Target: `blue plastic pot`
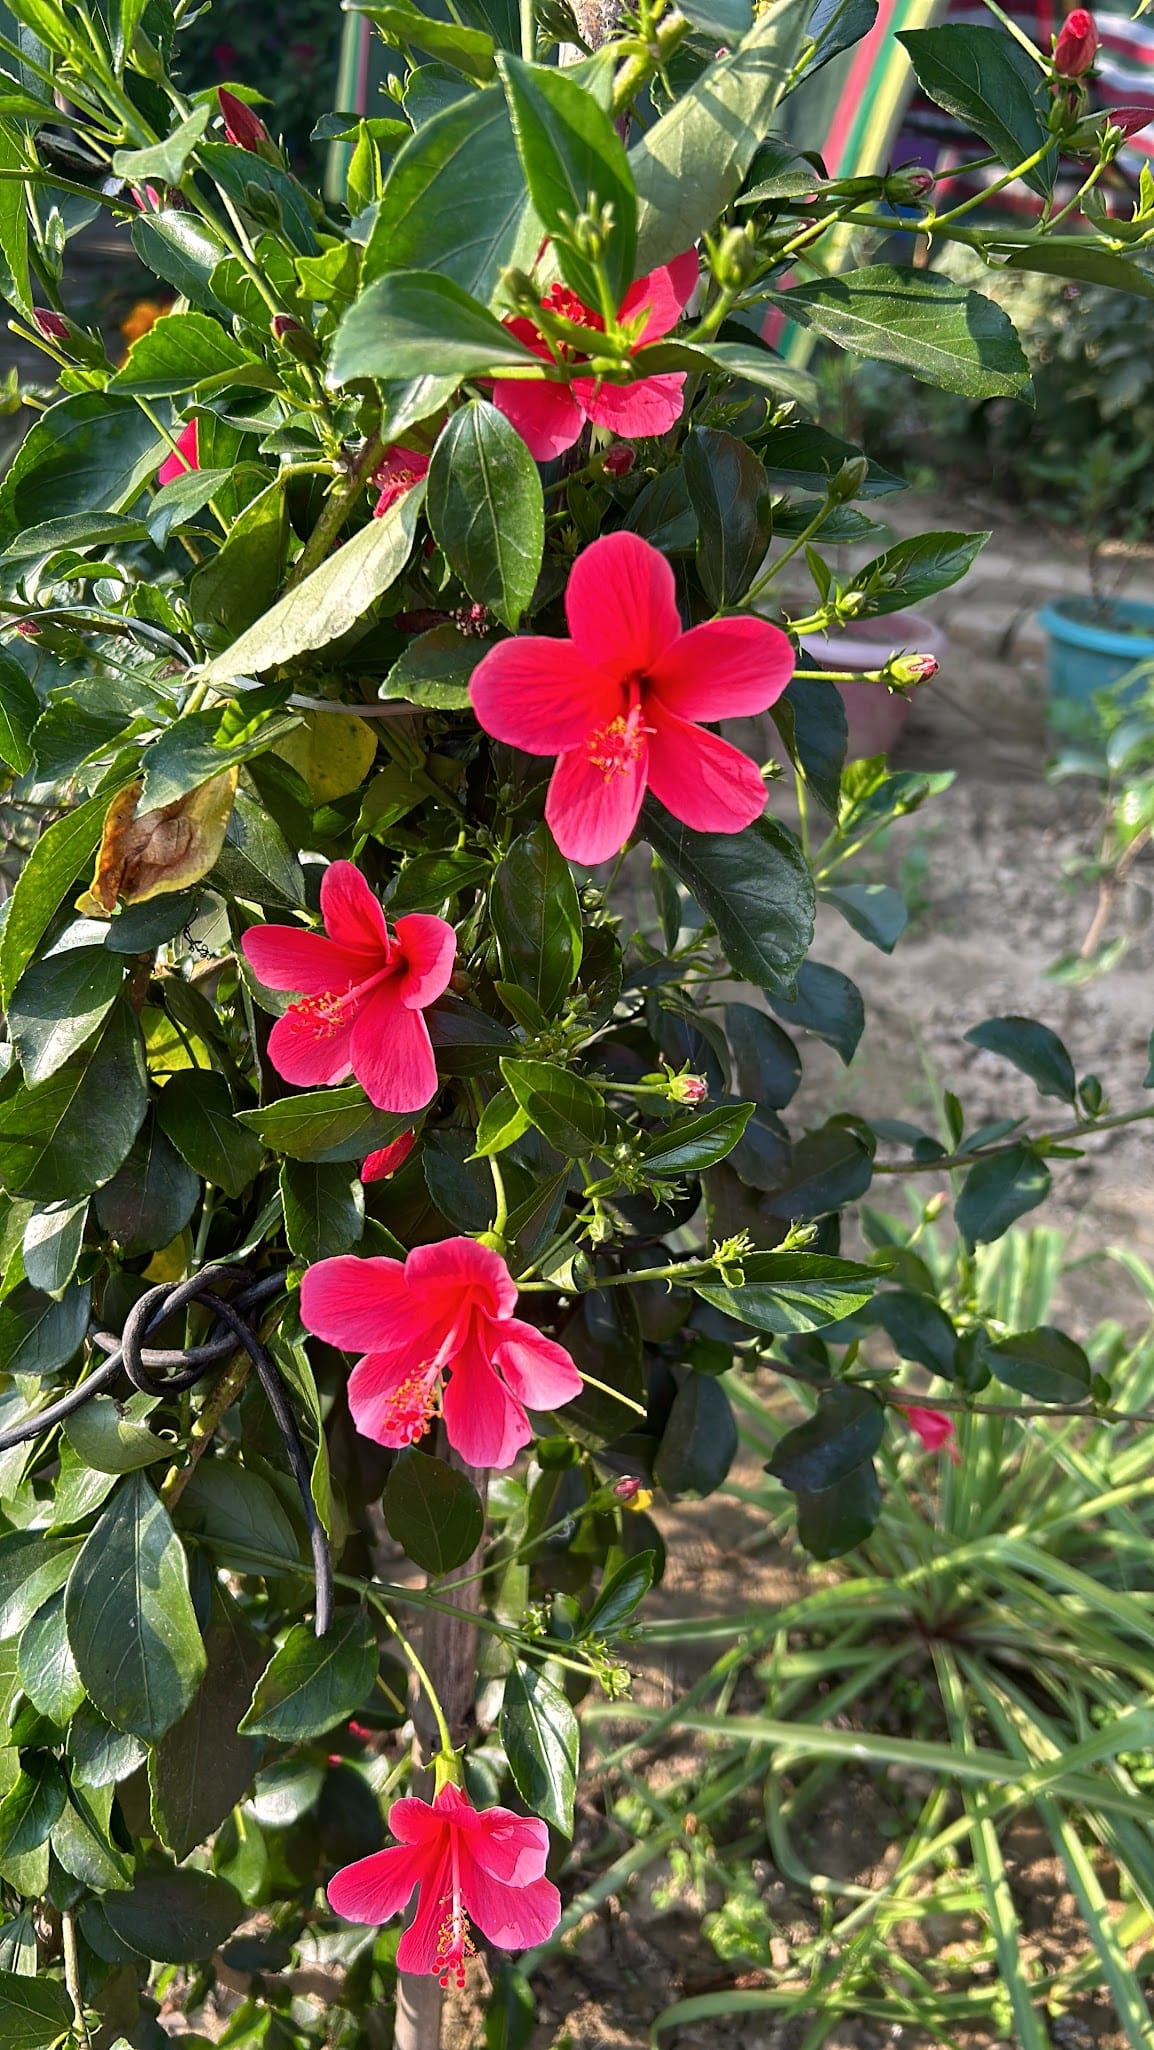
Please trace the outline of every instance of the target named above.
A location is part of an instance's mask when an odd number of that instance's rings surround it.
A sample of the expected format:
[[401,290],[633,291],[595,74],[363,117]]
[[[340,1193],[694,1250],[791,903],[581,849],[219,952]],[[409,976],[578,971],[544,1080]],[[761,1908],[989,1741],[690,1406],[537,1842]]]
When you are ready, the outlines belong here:
[[[1122,600],[1097,601],[1087,596],[1060,600],[1040,611],[1039,622],[1049,638],[1049,690],[1052,705],[1060,711],[1063,702],[1071,709],[1089,708],[1093,695],[1134,673],[1135,691],[1144,682],[1143,665],[1154,664],[1154,605]],[[1154,674],[1149,668],[1144,677]]]

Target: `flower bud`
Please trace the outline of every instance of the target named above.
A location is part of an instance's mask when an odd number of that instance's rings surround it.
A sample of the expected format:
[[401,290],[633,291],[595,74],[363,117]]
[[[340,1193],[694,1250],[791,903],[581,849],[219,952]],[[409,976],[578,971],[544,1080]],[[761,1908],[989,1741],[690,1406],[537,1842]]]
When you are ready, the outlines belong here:
[[614,1485],[613,1494],[622,1501],[631,1501],[642,1489],[644,1484],[641,1478],[636,1476],[624,1476]]
[[634,449],[626,444],[622,443],[616,445],[606,452],[602,459],[602,466],[605,472],[611,476],[618,478],[629,474],[635,466],[636,456]]
[[758,259],[754,229],[751,224],[746,227],[728,229],[722,238],[711,265],[715,279],[723,288],[731,291],[740,288],[750,277]]
[[267,128],[252,108],[224,87],[219,87],[217,96],[226,138],[229,143],[252,153],[259,153],[261,144],[271,142]]
[[47,340],[66,343],[70,340],[71,332],[70,324],[64,316],[53,310],[34,307],[31,316],[33,324],[41,336]]
[[936,658],[928,652],[902,654],[894,657],[887,666],[887,679],[900,687],[913,686],[929,680],[938,672],[940,666]]
[[869,461],[863,454],[845,460],[829,482],[827,489],[830,500],[834,503],[843,503],[853,500],[861,494],[869,476]]
[[1064,78],[1079,78],[1092,67],[1099,45],[1099,38],[1093,16],[1087,9],[1077,8],[1068,15],[1056,40],[1053,57],[1053,66],[1056,76]]
[[895,205],[910,204],[920,204],[926,200],[935,187],[936,179],[933,173],[921,166],[911,165],[891,174],[885,181],[884,190],[885,198]]
[[667,1094],[671,1102],[685,1104],[697,1104],[707,1100],[709,1092],[705,1077],[688,1073],[668,1077]]
[[289,315],[275,314],[269,324],[273,337],[290,355],[303,362],[317,362],[320,356],[319,346],[310,331]]

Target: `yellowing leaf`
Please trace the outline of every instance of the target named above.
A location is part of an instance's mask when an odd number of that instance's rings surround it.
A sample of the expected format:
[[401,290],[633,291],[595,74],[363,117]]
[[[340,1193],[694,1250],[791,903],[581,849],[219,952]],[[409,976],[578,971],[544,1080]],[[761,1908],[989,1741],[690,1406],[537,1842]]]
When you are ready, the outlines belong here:
[[300,774],[315,805],[330,803],[361,787],[376,755],[376,737],[367,721],[353,715],[314,712],[306,715],[299,727],[279,742],[272,750]]
[[89,917],[110,918],[120,900],[128,905],[189,888],[213,868],[221,852],[236,793],[238,769],[234,766],[166,806],[137,815],[142,783],[136,782],[111,801],[106,817],[91,888],[77,901],[77,910]]
[[145,1005],[140,1014],[140,1023],[144,1036],[149,1070],[153,1075],[173,1073],[190,1068],[212,1068],[212,1058],[208,1048],[200,1038],[186,1030],[180,1030],[164,1011],[157,1007]]

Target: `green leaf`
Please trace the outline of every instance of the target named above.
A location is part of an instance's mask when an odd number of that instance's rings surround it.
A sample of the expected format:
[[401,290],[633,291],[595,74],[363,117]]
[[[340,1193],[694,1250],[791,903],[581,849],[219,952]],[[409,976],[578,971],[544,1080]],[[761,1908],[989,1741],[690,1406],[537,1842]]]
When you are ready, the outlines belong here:
[[362,1161],[369,1152],[384,1147],[411,1126],[412,1114],[398,1115],[375,1110],[357,1083],[280,1099],[260,1110],[238,1113],[237,1123],[256,1132],[264,1147],[297,1160],[333,1162]]
[[530,1981],[514,1966],[506,1960],[494,1976],[493,1991],[486,2003],[484,2044],[486,2050],[527,2050],[533,2032],[537,2014],[536,2001]]
[[812,0],[781,0],[760,17],[735,50],[709,65],[631,150],[629,160],[639,204],[636,268],[641,275],[690,248],[727,208],[737,194],[803,49],[807,33]]
[[752,1102],[718,1107],[674,1122],[646,1141],[643,1158],[645,1171],[651,1176],[665,1178],[700,1172],[724,1159],[739,1142],[756,1107]]
[[42,1532],[16,1531],[0,1537],[0,1643],[18,1635],[31,1618],[67,1580],[77,1553],[77,1544],[71,1540],[45,1537]]
[[[25,314],[31,309],[31,285],[28,262],[28,209],[24,184],[19,177],[0,178],[0,295]],[[0,174],[18,172],[27,165],[26,140],[17,124],[0,119]]]
[[244,383],[243,371],[258,362],[215,319],[201,312],[170,313],[132,343],[126,363],[112,377],[107,389],[152,398],[181,395],[212,379],[235,377],[236,383]]
[[143,1957],[166,1963],[191,1963],[212,1956],[246,1913],[243,1901],[230,1885],[209,1873],[190,1868],[168,1870],[152,1866],[128,1892],[111,1893],[102,1903],[115,1934]]
[[769,484],[757,456],[742,440],[715,429],[693,426],[683,444],[683,464],[690,497],[698,521],[697,568],[706,593],[718,608],[738,602],[744,595],[764,561],[772,536],[772,502]]
[[933,271],[876,264],[852,273],[766,295],[787,316],[855,355],[900,365],[920,380],[971,398],[1026,397],[1030,389],[1029,367],[1009,317],[993,301]]
[[823,679],[795,676],[769,711],[792,763],[802,771],[810,788],[832,818],[837,819],[841,772],[845,761],[848,733],[845,705],[837,686]]
[[655,1578],[657,1562],[656,1552],[643,1550],[626,1559],[605,1577],[597,1597],[582,1625],[581,1636],[607,1637],[618,1634],[634,1613],[652,1586]]
[[117,511],[130,504],[166,453],[157,430],[132,399],[91,391],[68,397],[41,414],[24,439],[0,487],[0,537],[5,540],[48,519],[95,510]]
[[189,1593],[187,1561],[167,1512],[140,1473],[126,1479],[106,1506],[73,1567],[66,1592],[66,1614],[72,1651],[91,1700],[114,1726],[152,1741],[164,1735],[187,1709],[205,1672],[205,1654]]
[[487,1103],[477,1127],[473,1158],[487,1158],[505,1151],[530,1128],[530,1119],[517,1102],[511,1090],[502,1087]]
[[111,1785],[129,1777],[145,1760],[146,1748],[138,1739],[114,1730],[86,1701],[74,1716],[68,1730],[68,1748],[73,1785],[99,1787]]
[[135,1017],[127,1004],[115,1005],[101,1033],[47,1081],[30,1090],[10,1075],[0,1087],[0,1176],[10,1191],[46,1203],[83,1197],[113,1177],[127,1155],[147,1110],[148,1096],[143,1050]]
[[864,1029],[865,1019],[864,1004],[856,985],[841,970],[807,960],[798,971],[796,996],[792,1001],[771,992],[769,999],[774,1012],[788,1023],[808,1031],[832,1045],[847,1066],[852,1059]]
[[815,897],[809,868],[792,834],[774,818],[765,816],[739,834],[698,833],[680,824],[649,798],[642,810],[642,835],[680,879],[712,921],[734,973],[771,991],[790,991],[812,939]]
[[704,1374],[688,1370],[682,1378],[667,1419],[653,1466],[654,1478],[669,1497],[690,1494],[701,1498],[715,1491],[726,1478],[738,1450],[738,1432],[729,1399],[720,1381]]
[[108,1013],[125,977],[125,964],[105,947],[66,947],[50,953],[25,970],[8,1001],[8,1030],[29,1084],[44,1082],[89,1039]]
[[[743,381],[770,392],[779,398],[794,398],[799,404],[812,405],[816,402],[816,387],[809,373],[788,364],[751,336],[746,341],[716,340],[697,341],[692,344],[657,342],[634,353],[634,373],[639,377],[659,368],[667,350],[666,369],[688,368],[721,369],[729,378]],[[676,353],[681,362],[672,360]]]
[[1007,254],[998,246],[997,257],[1004,260],[1007,269],[1057,275],[1065,279],[1074,279],[1108,289],[1122,290],[1147,299],[1154,297],[1154,279],[1150,272],[1120,253],[1094,246],[1088,237],[1053,235],[1043,243],[1010,246]]
[[[789,421],[774,426],[762,441],[760,450],[766,473],[771,483],[790,490],[807,490],[824,495],[826,485],[838,472],[846,461],[861,458],[864,451],[813,423]],[[904,489],[904,480],[869,459],[866,476],[857,496],[865,500]]]
[[620,303],[635,275],[637,209],[626,151],[611,120],[592,95],[559,68],[527,63],[503,51],[496,60],[505,88],[524,175],[536,213],[555,246],[558,261],[567,282],[589,306],[599,307],[598,268],[572,245],[572,223],[584,212],[596,219],[605,206],[612,209],[612,229],[604,244],[603,264],[616,304]]
[[45,520],[8,540],[3,547],[4,560],[11,562],[29,561],[61,551],[81,550],[111,544],[115,547],[147,538],[149,530],[142,521],[119,514],[89,511]]
[[792,1252],[749,1253],[741,1261],[742,1282],[729,1285],[707,1281],[689,1282],[693,1292],[750,1328],[776,1335],[813,1331],[854,1314],[870,1300],[880,1277],[872,1268],[823,1254]]
[[506,1679],[499,1731],[513,1781],[529,1809],[568,1837],[573,1833],[573,1808],[579,1752],[579,1733],[576,1718],[565,1694],[541,1671],[516,1661]]
[[0,1971],[0,2045],[3,2050],[49,2050],[73,2026],[74,2016],[71,1999],[62,1983],[45,1977],[30,1978],[18,1973]]
[[903,540],[853,573],[853,588],[865,593],[867,601],[858,617],[872,617],[903,611],[964,578],[990,535],[986,533],[939,532],[922,534]]
[[179,1516],[182,1530],[188,1530],[211,1553],[215,1564],[231,1571],[251,1570],[250,1554],[275,1555],[295,1564],[301,1556],[297,1534],[272,1484],[260,1474],[234,1460],[200,1461],[180,1500]]
[[877,1450],[884,1434],[885,1408],[869,1390],[857,1384],[841,1383],[820,1393],[814,1414],[782,1436],[766,1469],[791,1492],[818,1493],[834,1487]]
[[418,485],[398,499],[380,520],[372,520],[300,583],[292,589],[201,672],[201,680],[217,687],[240,675],[257,674],[339,639],[361,620],[371,606],[403,572],[410,553],[423,493]]
[[[246,902],[300,909],[306,900],[301,865],[263,805],[241,788],[236,796],[223,847],[211,877],[214,887]],[[271,759],[255,761],[252,772],[256,778]]]
[[732,44],[750,31],[754,17],[750,0],[693,0],[683,11],[692,24],[706,36],[724,44]]
[[386,41],[404,48],[411,44],[482,83],[492,78],[494,67],[493,41],[491,36],[481,30],[430,17],[409,0],[354,0],[354,11],[367,14],[381,30]]
[[294,1257],[311,1263],[347,1252],[361,1237],[364,1223],[364,1197],[359,1179],[347,1164],[286,1161],[279,1174],[287,1240]]
[[48,827],[37,841],[14,886],[0,945],[0,988],[7,1004],[66,893],[86,868],[100,842],[110,798],[107,793],[73,809]]
[[414,1563],[430,1574],[442,1575],[467,1562],[481,1541],[485,1516],[478,1493],[465,1474],[438,1458],[409,1448],[399,1452],[387,1478],[382,1504],[385,1521],[390,1533]]
[[22,1251],[26,1278],[34,1288],[53,1294],[59,1293],[73,1276],[80,1255],[89,1207],[86,1199],[76,1203],[47,1205],[34,1211],[25,1228]]
[[194,574],[189,585],[189,602],[194,618],[237,634],[253,626],[274,602],[282,578],[289,534],[287,503],[283,483],[277,479],[251,501],[234,521],[220,550]]
[[[22,668],[11,656],[0,652],[0,759],[21,776],[32,766],[33,756],[29,738],[40,715],[41,707],[33,686]],[[3,204],[3,187],[0,183],[0,209]]]
[[240,1725],[241,1730],[292,1744],[319,1738],[362,1708],[372,1691],[380,1660],[376,1635],[366,1611],[360,1607],[337,1613],[325,1637],[319,1640],[309,1626],[294,1624],[257,1683],[250,1705]]
[[193,213],[173,208],[158,214],[149,213],[133,224],[131,238],[135,252],[145,267],[193,303],[228,318],[231,310],[214,294],[210,282],[213,272],[228,253],[223,240]]
[[200,1181],[166,1137],[151,1112],[119,1172],[97,1194],[93,1208],[100,1226],[116,1243],[123,1257],[132,1258],[168,1247],[189,1222],[202,1194]]
[[968,1172],[955,1205],[955,1220],[960,1234],[971,1244],[994,1242],[1019,1218],[1045,1200],[1052,1183],[1047,1165],[1025,1144],[1017,1144],[1006,1151],[980,1160]]
[[0,1304],[0,1354],[6,1374],[47,1375],[73,1358],[83,1343],[88,1330],[91,1302],[91,1284],[69,1286],[58,1300],[39,1291],[23,1281]]
[[843,1476],[834,1487],[818,1492],[797,1492],[798,1541],[818,1561],[840,1557],[866,1540],[878,1523],[882,1506],[881,1489],[872,1460],[866,1459]]
[[779,1025],[754,1006],[743,1004],[726,1004],[724,1015],[726,1035],[733,1055],[738,1093],[766,1107],[778,1110],[787,1107],[796,1093],[801,1079],[801,1060],[793,1043]]
[[117,175],[131,183],[142,185],[148,181],[176,186],[180,184],[191,159],[204,135],[211,111],[209,103],[198,105],[162,142],[137,150],[117,150],[113,156],[113,168]]
[[5,1862],[25,1855],[45,1843],[64,1806],[66,1795],[63,1774],[53,1758],[41,1753],[34,1772],[22,1771],[15,1785],[0,1802],[0,1860]]
[[126,1473],[173,1457],[174,1442],[153,1433],[142,1420],[153,1406],[151,1398],[137,1394],[125,1405],[108,1396],[95,1396],[68,1418],[64,1426],[65,1435],[79,1457],[90,1467],[108,1475]]
[[412,638],[380,685],[378,695],[385,700],[401,699],[435,710],[467,710],[470,704],[469,683],[474,669],[487,650],[486,642],[468,638],[454,624],[444,624]]
[[525,989],[547,1017],[560,1016],[581,966],[583,939],[581,908],[570,865],[560,853],[547,825],[542,821],[514,842],[494,872],[490,894],[490,908],[503,978]]
[[366,287],[390,272],[419,270],[443,274],[485,305],[493,298],[504,268],[533,262],[542,231],[527,201],[524,179],[503,92],[495,86],[459,99],[423,124],[398,152],[389,170],[365,252],[362,277]]
[[533,596],[540,570],[544,539],[544,500],[539,471],[522,438],[498,410],[486,400],[473,400],[453,413],[434,450],[427,480],[427,507],[430,526],[451,567],[471,596],[513,631]]
[[967,1042],[1005,1059],[1034,1081],[1042,1095],[1055,1097],[1072,1105],[1077,1101],[1076,1075],[1071,1058],[1062,1040],[1047,1026],[1031,1019],[1013,1014],[988,1019],[964,1035]]
[[1086,1401],[1091,1391],[1092,1369],[1084,1350],[1064,1332],[1046,1325],[1018,1333],[985,1348],[983,1357],[997,1381],[1037,1401],[1067,1404]]
[[335,387],[365,377],[392,381],[452,377],[456,382],[509,368],[527,369],[540,362],[492,315],[451,278],[412,270],[387,274],[371,284],[340,322],[333,344],[330,381]]
[[67,1638],[64,1614],[64,1597],[61,1589],[27,1624],[20,1638],[17,1668],[23,1690],[38,1711],[62,1728],[87,1696]]
[[501,1057],[500,1066],[503,1079],[530,1120],[552,1146],[576,1159],[600,1145],[604,1131],[604,1105],[600,1094],[592,1084],[570,1071],[543,1060]]
[[111,1795],[93,1795],[70,1789],[70,1796],[51,1834],[52,1850],[57,1860],[66,1872],[86,1886],[103,1891],[126,1888],[132,1884],[133,1860],[112,1842],[109,1830]]
[[900,1358],[920,1364],[950,1382],[955,1376],[958,1335],[951,1320],[934,1300],[911,1290],[897,1289],[875,1295],[868,1309],[868,1320],[886,1332]]
[[906,928],[908,921],[908,908],[902,893],[887,884],[858,884],[825,886],[819,890],[820,901],[832,904],[855,931],[886,954],[891,954]]
[[223,1077],[215,1072],[188,1068],[170,1076],[159,1097],[156,1114],[160,1128],[194,1172],[235,1199],[241,1196],[264,1164],[264,1147],[233,1117],[231,1093]]
[[214,1832],[251,1787],[264,1748],[238,1729],[265,1659],[263,1644],[226,1591],[216,1587],[205,1643],[208,1671],[190,1706],[155,1747],[149,1762],[152,1819],[162,1843],[180,1860]]
[[[1012,36],[996,28],[949,22],[935,27],[899,32],[896,39],[906,48],[919,83],[927,96],[984,141],[1008,169],[1014,169],[1045,144],[1048,134],[1045,118],[1046,91],[1044,74]],[[1024,181],[1043,197],[1052,192],[1059,153],[1056,147],[1026,176]]]
[[815,1219],[843,1207],[867,1191],[873,1175],[872,1134],[852,1120],[835,1118],[816,1130],[807,1132],[794,1146],[788,1168],[776,1174],[763,1206],[765,1213],[786,1222]]

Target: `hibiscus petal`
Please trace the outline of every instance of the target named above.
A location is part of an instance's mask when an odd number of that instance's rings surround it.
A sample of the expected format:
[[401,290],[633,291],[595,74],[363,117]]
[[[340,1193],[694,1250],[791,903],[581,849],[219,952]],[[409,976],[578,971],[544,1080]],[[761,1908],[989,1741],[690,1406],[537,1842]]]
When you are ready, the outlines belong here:
[[540,462],[552,460],[573,446],[580,434],[583,424],[582,415],[566,384],[543,378],[496,380],[492,390],[492,400],[521,437],[534,460]]
[[385,1922],[404,1908],[421,1876],[420,1861],[407,1846],[379,1851],[338,1871],[328,1885],[327,1899],[334,1912],[353,1922],[376,1925]]
[[387,1828],[399,1843],[410,1846],[423,1845],[437,1840],[443,1835],[444,1825],[434,1805],[412,1796],[405,1796],[394,1801],[386,1817]]
[[176,448],[161,465],[157,473],[157,484],[162,487],[189,472],[199,470],[198,433],[198,421],[194,419],[187,423],[177,440]]
[[793,645],[785,633],[768,621],[745,616],[711,621],[691,629],[670,646],[649,672],[648,683],[670,711],[686,721],[712,720],[758,714],[777,701],[792,677],[796,661]]
[[505,1886],[488,1874],[470,1858],[465,1890],[466,1904],[471,1917],[490,1941],[505,1949],[524,1950],[547,1939],[557,1927],[561,1913],[561,1899],[557,1888],[543,1876],[527,1885]]
[[576,557],[565,592],[566,615],[574,644],[589,664],[622,681],[646,672],[681,631],[673,570],[665,557],[637,534],[617,532],[598,539]]
[[625,386],[587,380],[574,382],[573,392],[588,420],[626,440],[666,434],[681,416],[684,404],[685,373],[669,373],[641,379]]
[[321,1260],[306,1269],[301,1283],[300,1314],[308,1332],[347,1352],[402,1345],[421,1338],[428,1327],[425,1315],[408,1290],[403,1262],[383,1256],[364,1258],[349,1254]]
[[[416,1247],[408,1253],[405,1264],[406,1281],[424,1302],[437,1290],[443,1290],[445,1306],[456,1313],[467,1290],[475,1296],[481,1309],[493,1318],[508,1319],[517,1301],[517,1290],[504,1260],[497,1252],[467,1237],[459,1236]],[[501,1335],[510,1327],[502,1322]]]
[[522,1817],[501,1806],[460,1815],[460,1826],[465,1832],[468,1858],[490,1876],[505,1885],[529,1885],[544,1875],[550,1846],[548,1830],[544,1822],[534,1817]]
[[499,1326],[494,1334],[500,1341],[493,1354],[494,1362],[514,1393],[529,1409],[551,1409],[574,1398],[581,1391],[582,1381],[574,1362],[562,1346],[546,1337],[531,1324],[516,1318],[509,1318]]
[[[377,957],[388,954],[389,945],[383,909],[359,870],[350,862],[336,861],[327,868],[321,881],[320,904],[326,930],[333,941],[339,946]],[[373,969],[386,966],[385,959],[374,958]]]
[[553,774],[546,802],[545,815],[560,851],[568,858],[591,867],[615,855],[625,845],[635,826],[646,786],[648,746],[643,742],[635,762],[609,774],[592,762],[585,751],[577,748],[560,756]]
[[534,636],[502,640],[484,656],[471,675],[470,696],[479,723],[489,735],[532,754],[553,754],[578,745],[590,731],[623,711],[625,699],[621,685],[592,668],[569,640]]
[[351,953],[321,934],[297,927],[270,924],[251,927],[242,937],[242,952],[259,981],[268,988],[293,991],[302,995],[318,995],[333,992],[344,993],[366,973],[364,956]]
[[440,1969],[439,1947],[441,1934],[447,1918],[446,1898],[451,1892],[452,1878],[449,1848],[449,1833],[447,1829],[442,1836],[442,1853],[421,1875],[420,1890],[415,1912],[398,1945],[397,1964],[400,1970],[420,1975],[437,1973]]
[[491,1364],[473,1344],[455,1355],[443,1402],[444,1426],[450,1444],[466,1463],[475,1467],[506,1468],[514,1463],[518,1453],[533,1435],[524,1410],[500,1380]]
[[385,1147],[371,1152],[362,1163],[360,1177],[362,1184],[368,1184],[388,1177],[400,1167],[411,1152],[416,1140],[416,1134],[410,1130]]
[[[359,1361],[350,1375],[346,1392],[349,1409],[358,1433],[380,1445],[396,1448],[408,1445],[426,1429],[433,1410],[431,1391],[436,1372],[421,1374],[427,1366],[430,1346],[423,1341],[382,1352],[369,1353]],[[405,1383],[412,1383],[402,1404],[396,1405],[394,1398]]]
[[376,1108],[403,1116],[424,1108],[437,1093],[438,1079],[429,1033],[422,1012],[405,1008],[398,998],[397,984],[391,981],[380,988],[361,1009],[354,1022],[351,1037],[351,1066],[354,1074]]
[[452,974],[456,951],[456,936],[452,926],[438,916],[416,913],[399,918],[395,929],[404,957],[404,967],[395,984],[402,1002],[409,1009],[423,1009],[443,993]]
[[697,285],[699,274],[699,260],[696,250],[690,249],[672,260],[668,266],[661,267],[635,281],[619,307],[619,319],[626,320],[634,316],[644,307],[649,310],[647,321],[636,346],[640,347],[667,334],[676,324]]
[[651,740],[649,782],[654,796],[683,824],[702,832],[738,832],[762,815],[766,803],[766,787],[755,765],[739,749],[700,728],[674,717],[652,700],[648,708],[655,729]]
[[269,1058],[280,1077],[296,1086],[310,1088],[330,1085],[347,1079],[351,1071],[350,1045],[351,1029],[349,1025],[337,1026],[311,1015],[300,1007],[294,1006],[273,1025],[268,1044]]

